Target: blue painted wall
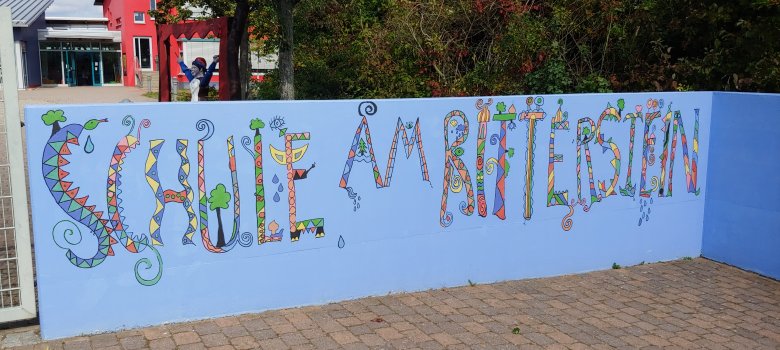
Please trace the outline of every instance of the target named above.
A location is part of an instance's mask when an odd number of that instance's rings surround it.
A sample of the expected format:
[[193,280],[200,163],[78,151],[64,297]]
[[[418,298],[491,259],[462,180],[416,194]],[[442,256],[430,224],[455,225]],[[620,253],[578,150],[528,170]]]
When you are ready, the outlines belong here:
[[[629,265],[701,254],[712,93],[656,93],[348,101],[251,102],[28,106],[27,137],[42,337],[47,338],[341,300],[373,295],[479,283],[608,269],[614,263]],[[553,194],[548,193],[551,165],[554,172]],[[263,189],[259,189],[256,165],[261,165]],[[218,248],[219,226],[228,242]],[[200,163],[203,167],[203,191],[199,190]]]
[[710,140],[710,168],[707,174],[708,188],[705,218],[702,254],[706,257],[780,279],[780,229],[776,223],[780,215],[780,203],[770,199],[780,197],[780,163],[778,156],[780,149],[780,96],[767,94],[715,93],[713,101],[713,115]]

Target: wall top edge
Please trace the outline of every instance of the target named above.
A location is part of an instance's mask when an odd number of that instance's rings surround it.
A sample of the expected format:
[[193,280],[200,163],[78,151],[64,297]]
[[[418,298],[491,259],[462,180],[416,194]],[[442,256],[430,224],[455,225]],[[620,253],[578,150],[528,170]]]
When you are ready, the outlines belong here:
[[723,91],[712,91],[713,95],[732,95],[753,96],[767,96],[780,97],[780,93],[755,92],[745,92]]
[[[248,104],[261,102],[269,104],[312,103],[358,103],[366,101],[380,101],[384,102],[405,101],[450,100],[462,100],[496,98],[524,98],[530,96],[561,97],[591,96],[595,97],[600,96],[625,96],[648,95],[656,96],[687,95],[713,95],[712,91],[694,91],[692,92],[636,92],[614,93],[591,93],[569,94],[543,94],[499,95],[465,96],[455,97],[435,97],[401,98],[373,98],[351,99],[317,100],[253,100],[231,101],[212,101],[190,102],[175,102],[165,103],[166,106],[170,106],[194,104],[206,104],[223,103]],[[29,108],[69,108],[91,106],[125,106],[129,104],[135,106],[160,106],[159,102],[118,102],[114,103],[70,104],[29,104],[24,107]],[[780,94],[766,94],[769,95],[776,95],[780,96]]]

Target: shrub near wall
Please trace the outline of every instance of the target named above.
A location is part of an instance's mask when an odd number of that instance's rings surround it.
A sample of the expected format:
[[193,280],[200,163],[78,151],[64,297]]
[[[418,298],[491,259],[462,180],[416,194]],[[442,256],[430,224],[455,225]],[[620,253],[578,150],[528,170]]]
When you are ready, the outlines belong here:
[[700,254],[712,93],[620,95],[508,96],[413,100],[177,103],[29,107],[27,129],[31,193],[35,233],[42,336],[47,339],[121,328],[310,304],[388,293],[502,280],[557,275]]

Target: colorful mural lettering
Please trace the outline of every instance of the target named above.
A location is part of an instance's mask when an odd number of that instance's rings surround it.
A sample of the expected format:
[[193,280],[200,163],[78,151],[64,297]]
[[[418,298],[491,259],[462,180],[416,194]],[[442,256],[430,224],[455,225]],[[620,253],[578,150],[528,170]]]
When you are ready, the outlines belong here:
[[624,106],[624,100],[618,100],[618,109],[616,109],[610,105],[603,111],[597,122],[595,132],[597,142],[602,148],[602,153],[605,153],[610,150],[613,156],[610,162],[614,170],[614,175],[608,187],[604,181],[598,181],[599,191],[602,198],[605,198],[616,194],[615,189],[619,179],[620,173],[620,152],[618,147],[611,137],[605,141],[604,135],[602,132],[602,124],[605,120],[610,121],[621,122],[622,117],[621,116]]
[[[467,201],[460,203],[459,207],[461,212],[467,216],[473,214],[474,210],[474,196],[469,173],[461,157],[464,153],[464,149],[459,146],[464,143],[468,136],[469,131],[467,116],[461,111],[455,110],[446,115],[444,122],[445,143],[444,176],[443,192],[439,222],[444,227],[450,226],[453,221],[453,217],[452,213],[448,211],[447,200],[450,191],[457,193],[461,191],[465,184]],[[451,144],[449,141],[450,134],[454,134],[455,139]]]
[[[119,244],[130,254],[145,254],[134,266],[139,284],[153,286],[161,280],[166,235],[181,235],[182,248],[202,245],[207,253],[228,253],[239,246],[257,250],[266,243],[282,243],[285,229],[293,243],[309,232],[315,238],[325,238],[325,214],[300,216],[299,208],[308,213],[318,213],[329,198],[321,197],[334,186],[325,184],[334,177],[334,156],[348,150],[337,189],[346,190],[352,205],[346,217],[360,218],[360,200],[372,204],[366,213],[399,205],[377,202],[374,198],[393,198],[395,192],[417,189],[420,180],[433,188],[430,175],[442,176],[440,206],[436,208],[438,225],[447,230],[461,217],[470,224],[503,222],[517,219],[532,222],[535,200],[545,201],[544,211],[564,206],[559,228],[564,232],[572,230],[577,207],[590,214],[595,203],[608,203],[610,198],[640,198],[638,227],[650,219],[651,194],[657,191],[660,198],[672,198],[675,156],[682,153],[686,193],[699,196],[700,105],[679,109],[657,97],[635,106],[634,111],[623,116],[626,98],[604,100],[596,120],[589,117],[594,110],[580,111],[575,133],[570,130],[571,105],[564,109],[565,98],[557,98],[557,105],[548,122],[544,96],[463,99],[478,124],[477,138],[469,139],[469,114],[461,109],[449,109],[443,114],[443,135],[425,126],[424,120],[439,118],[427,113],[412,117],[378,113],[380,101],[349,102],[351,108],[358,108],[355,131],[348,140],[333,138],[334,132],[324,133],[313,154],[311,132],[292,132],[299,123],[283,116],[283,109],[271,111],[266,120],[250,115],[236,121],[248,126],[253,135],[241,136],[241,144],[247,153],[236,157],[233,134],[220,134],[226,143],[213,142],[216,129],[213,119],[198,119],[193,127],[180,133],[154,127],[150,118],[143,118],[136,128],[134,116],[90,118],[79,115],[66,117],[64,110],[50,110],[42,114],[42,127],[48,127],[39,173],[54,202],[39,205],[56,205],[64,214],[50,224],[55,244],[65,250],[66,260],[79,268],[94,268],[116,253],[113,246]],[[68,169],[97,161],[103,156],[108,156],[105,214],[75,184],[90,180],[82,174],[72,180]],[[548,132],[546,191],[537,195],[533,192],[537,134]],[[127,202],[131,193],[133,205],[149,205],[148,232],[137,234],[129,231],[129,223],[144,223],[143,217],[127,217]],[[389,147],[384,177],[378,166],[369,118]],[[371,182],[379,191],[355,191],[350,181],[353,172],[363,172],[366,164],[371,170]],[[250,225],[241,220],[241,189],[253,191],[255,208]],[[639,187],[633,180],[635,129],[643,124]],[[434,156],[442,166],[431,169],[423,140],[438,139],[445,144]],[[417,163],[402,166],[404,173],[418,172],[420,177],[395,179],[399,147],[407,160],[416,157]],[[523,176],[509,178],[510,162],[517,147],[525,156],[525,166],[512,172]],[[359,241],[360,234],[340,231],[334,237],[338,249],[345,249],[345,237]],[[658,164],[655,160],[657,120],[662,122],[663,142]],[[526,137],[508,140],[508,132],[516,129],[516,123],[526,122]],[[197,138],[195,175],[190,173],[189,142]],[[263,174],[270,168],[271,174],[272,201],[267,200]],[[91,243],[80,235],[84,229],[94,235],[95,249],[87,256],[85,246]],[[163,185],[174,178],[159,175],[165,169],[175,170],[176,188]],[[104,151],[109,134],[119,138],[110,154]],[[283,146],[270,142],[264,147],[264,135],[282,140]],[[148,190],[137,189],[136,176],[143,176]],[[221,122],[226,132],[247,133],[245,129],[235,129]],[[628,148],[628,163],[621,162],[621,147]],[[146,144],[141,142],[141,132],[154,134]],[[491,198],[486,185],[490,176],[495,188]],[[694,125],[690,144],[684,124]],[[287,216],[289,227],[280,226],[280,215]],[[458,214],[451,209],[450,197],[457,201]],[[168,151],[165,144],[175,142],[175,153]],[[526,108],[518,113],[514,104],[523,102]],[[141,147],[147,157],[132,156]],[[619,187],[621,171],[626,172],[626,180]],[[62,126],[70,118],[84,121]],[[127,172],[135,170],[140,163],[143,174]],[[274,162],[263,164],[264,155],[269,156]],[[288,201],[284,205],[281,196],[286,189]],[[170,204],[182,209],[170,214]],[[474,183],[468,164],[474,164]],[[89,134],[100,126],[101,135]],[[576,185],[577,198],[569,197]],[[491,200],[493,217],[487,216]],[[591,154],[591,145],[602,150]],[[309,167],[295,166],[305,160]],[[199,230],[200,242],[193,240]],[[474,145],[475,153],[465,151]],[[226,161],[227,168],[217,164]]]
[[[43,152],[42,165],[42,172],[46,186],[58,205],[73,221],[63,220],[54,225],[52,229],[55,244],[66,250],[66,258],[72,264],[80,268],[92,268],[98,266],[109,256],[115,255],[112,246],[120,241],[111,235],[119,230],[125,249],[132,253],[138,253],[146,248],[153,252],[157,260],[158,272],[151,279],[142,277],[138,267],[143,264],[149,270],[153,265],[148,258],[141,258],[135,265],[135,275],[138,282],[144,285],[155,285],[162,276],[162,260],[158,251],[148,243],[148,239],[144,236],[134,240],[126,233],[121,225],[121,211],[118,207],[120,202],[116,199],[116,187],[119,183],[118,171],[121,161],[128,150],[135,145],[137,139],[126,135],[115,149],[109,168],[108,192],[109,208],[113,208],[113,220],[104,217],[104,213],[96,210],[96,206],[88,204],[89,195],[79,197],[79,187],[65,178],[70,174],[65,168],[71,162],[67,159],[72,153],[71,148],[80,145],[79,138],[84,130],[93,131],[99,124],[108,122],[108,119],[89,119],[83,124],[70,124],[60,127],[59,122],[65,122],[67,118],[62,110],[51,110],[41,117],[46,126],[52,126],[52,131]],[[75,221],[88,228],[97,239],[97,249],[92,257],[80,257],[69,247],[79,245],[84,241],[80,230]],[[150,122],[146,121],[141,124],[147,128]],[[63,240],[58,240],[59,235],[63,236]],[[62,224],[68,225],[63,229]]]
[[507,112],[504,102],[502,102],[496,105],[497,113],[493,115],[493,120],[500,122],[499,134],[493,134],[491,137],[491,144],[494,145],[498,144],[497,154],[496,171],[496,179],[493,214],[502,220],[506,219],[505,199],[506,193],[506,180],[510,166],[507,159],[507,153],[509,152],[507,148],[507,122],[513,122],[516,116],[514,105],[511,106]]
[[[373,180],[377,189],[381,188],[390,187],[395,167],[398,145],[400,136],[406,158],[410,158],[416,147],[422,180],[431,186],[427,162],[424,150],[419,118],[413,123],[404,123],[402,119],[398,117],[388,157],[384,180],[383,180],[375,158],[373,143],[367,117],[375,115],[378,111],[376,103],[369,101],[359,103],[358,113],[362,118],[351,143],[340,181],[339,186],[347,191],[349,198],[353,200],[353,212],[360,208],[360,197],[354,189],[349,184],[349,179],[355,162],[370,163],[372,167]],[[412,136],[408,137],[407,130],[411,130]]]
[[[254,160],[255,178],[255,204],[257,219],[257,234],[258,244],[273,242],[279,242],[282,238],[280,234],[273,234],[266,236],[265,232],[265,191],[263,179],[263,158],[262,135],[259,130],[266,126],[261,119],[253,119],[250,123],[250,129],[254,131],[254,138],[253,136],[254,147],[252,150],[248,146],[252,144],[252,140],[247,136],[242,137],[242,145]],[[278,183],[278,178],[274,177],[274,183]],[[279,201],[277,193],[276,195],[276,202]]]
[[[532,207],[533,169],[533,165],[536,135],[536,121],[545,119],[546,114],[541,107],[544,103],[543,97],[535,97],[537,98],[528,97],[526,101],[527,110],[520,114],[519,119],[528,121],[527,137],[525,179],[525,189],[523,217],[527,220],[530,220],[533,211]],[[537,108],[531,109],[532,103]]]
[[488,107],[494,102],[490,98],[486,104],[480,98],[476,103],[476,108],[480,110],[477,117],[479,124],[477,146],[476,171],[477,203],[478,213],[480,217],[487,217],[487,205],[484,190],[484,165],[485,143],[487,132],[487,125],[490,119],[490,113]]
[[[206,130],[206,135],[198,140],[198,187],[200,192],[199,203],[201,238],[205,249],[213,253],[225,253],[233,249],[237,243],[243,246],[249,246],[251,242],[250,233],[239,234],[240,222],[240,201],[235,158],[235,152],[232,135],[226,139],[229,171],[230,169],[233,196],[234,220],[230,239],[225,242],[223,224],[221,214],[221,209],[228,209],[231,196],[225,189],[224,185],[220,183],[206,195],[204,142],[212,137],[214,130],[213,122],[202,118],[195,124],[198,131]],[[208,213],[207,208],[216,212],[218,220],[217,235],[217,242],[214,246],[209,234]]]
[[[315,168],[316,164],[315,162],[307,169],[297,169],[292,167],[296,160],[295,153],[291,143],[294,141],[305,141],[310,140],[310,133],[306,132],[302,133],[289,133],[285,134],[285,160],[287,169],[289,209],[290,237],[292,241],[298,241],[302,233],[313,233],[315,238],[320,238],[325,236],[324,230],[325,222],[324,218],[307,219],[298,221],[297,216],[295,181],[306,179],[310,171]],[[301,152],[301,158],[305,151]]]
[[154,245],[162,245],[163,240],[160,233],[166,205],[169,203],[181,203],[188,215],[188,226],[182,238],[182,244],[186,245],[193,244],[193,237],[197,229],[197,217],[192,206],[194,195],[193,191],[188,181],[190,170],[190,165],[187,153],[188,140],[178,139],[176,145],[176,150],[181,159],[181,163],[178,172],[178,179],[184,190],[180,191],[176,191],[172,189],[163,190],[160,181],[158,171],[158,159],[165,140],[150,140],[149,145],[149,151],[146,162],[145,172],[147,182],[155,196],[156,203],[154,212],[149,224],[149,231]]

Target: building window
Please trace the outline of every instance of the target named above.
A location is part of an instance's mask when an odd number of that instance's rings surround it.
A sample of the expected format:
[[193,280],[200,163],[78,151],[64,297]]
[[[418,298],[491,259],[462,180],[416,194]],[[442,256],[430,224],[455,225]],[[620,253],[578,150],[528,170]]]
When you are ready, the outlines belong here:
[[134,49],[136,64],[140,69],[147,70],[152,70],[152,55],[151,38],[147,37],[134,37]]
[[47,85],[63,84],[63,73],[62,68],[63,62],[62,53],[58,51],[42,51],[40,52],[42,84]]
[[157,0],[150,0],[150,10],[156,10]]
[[143,12],[134,12],[134,22],[142,24],[145,23],[145,13]]
[[49,85],[55,85],[66,84],[71,86],[86,85],[98,86],[108,84],[122,84],[122,56],[119,43],[104,41],[97,42],[71,41],[62,42],[56,41],[40,41],[40,53],[42,84]]

